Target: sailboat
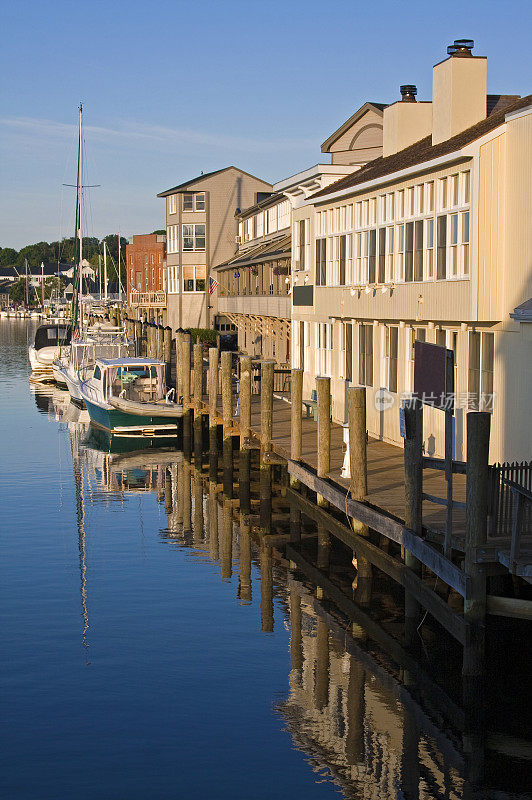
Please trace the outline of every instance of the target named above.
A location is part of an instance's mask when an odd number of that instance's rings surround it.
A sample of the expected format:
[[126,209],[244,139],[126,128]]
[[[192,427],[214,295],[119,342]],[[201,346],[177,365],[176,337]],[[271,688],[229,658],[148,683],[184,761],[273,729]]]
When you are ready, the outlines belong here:
[[68,388],[72,401],[83,404],[80,389],[80,382],[87,379],[92,374],[97,358],[120,358],[134,355],[135,349],[134,343],[125,339],[125,329],[98,325],[84,328],[83,311],[83,269],[87,262],[83,258],[83,190],[82,105],[79,109],[79,130],[76,205],[76,238],[79,244],[79,249],[73,276],[72,321],[74,336],[67,346],[61,348],[53,364],[53,375],[56,382]]

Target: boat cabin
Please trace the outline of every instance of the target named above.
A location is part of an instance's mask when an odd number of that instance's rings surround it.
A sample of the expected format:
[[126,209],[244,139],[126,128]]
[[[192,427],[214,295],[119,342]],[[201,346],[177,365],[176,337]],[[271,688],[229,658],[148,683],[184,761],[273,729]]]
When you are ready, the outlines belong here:
[[165,363],[159,360],[122,358],[124,359],[97,359],[91,381],[95,388],[99,388],[105,402],[110,396],[119,397],[138,402],[156,402],[164,399],[166,393],[165,370]]
[[71,340],[72,330],[69,324],[47,324],[39,326],[35,332],[34,345],[34,349],[37,351],[46,347],[56,347],[69,344]]

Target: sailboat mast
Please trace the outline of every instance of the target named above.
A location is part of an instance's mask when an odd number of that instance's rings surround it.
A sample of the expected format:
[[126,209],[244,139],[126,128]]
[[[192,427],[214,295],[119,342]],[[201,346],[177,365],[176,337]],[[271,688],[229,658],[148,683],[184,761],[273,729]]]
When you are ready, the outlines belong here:
[[118,277],[119,285],[118,290],[119,288],[119,302],[121,303],[122,299],[122,295],[121,272],[121,262],[120,264],[121,256],[121,251],[120,230],[118,233]]
[[79,320],[79,328],[81,329],[83,325],[83,287],[82,276],[83,268],[82,264],[83,256],[83,242],[82,219],[83,197],[83,162],[82,139],[82,105],[80,105],[79,138],[79,233]]
[[80,215],[80,191],[81,185],[80,181],[81,155],[81,136],[82,114],[82,106],[80,103],[79,110],[79,125],[78,148],[77,171],[76,196],[75,217],[75,224],[74,247],[73,255],[74,259],[73,282],[72,309],[72,326],[74,330],[77,327],[79,314],[79,300],[78,281],[79,263],[76,267],[76,246],[79,235]]
[[105,303],[107,303],[108,295],[108,288],[107,281],[108,283],[107,270],[107,254],[106,243],[105,238],[103,243],[104,255],[104,297]]

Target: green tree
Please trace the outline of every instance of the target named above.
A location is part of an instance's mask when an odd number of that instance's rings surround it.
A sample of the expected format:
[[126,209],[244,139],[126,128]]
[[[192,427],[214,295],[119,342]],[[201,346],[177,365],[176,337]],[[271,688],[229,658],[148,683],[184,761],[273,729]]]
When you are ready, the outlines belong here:
[[15,265],[18,253],[15,249],[8,247],[1,249],[0,254],[0,265],[4,267],[11,266]]
[[[26,299],[26,278],[21,278],[10,286],[8,291],[11,301],[15,303],[25,303]],[[31,285],[28,279],[27,295],[30,303],[32,302],[34,294],[34,289]]]

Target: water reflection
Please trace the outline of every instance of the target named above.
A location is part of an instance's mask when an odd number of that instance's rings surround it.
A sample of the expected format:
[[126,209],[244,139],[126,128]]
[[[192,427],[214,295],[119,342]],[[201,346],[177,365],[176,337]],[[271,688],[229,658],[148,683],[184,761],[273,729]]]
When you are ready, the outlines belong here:
[[[375,586],[373,607],[355,615],[352,588],[346,578],[345,606],[314,581],[312,570],[325,562],[324,547],[330,543],[316,531],[306,530],[298,569],[290,568],[286,548],[251,529],[251,518],[223,495],[207,464],[202,472],[172,446],[155,447],[153,442],[115,438],[89,427],[86,413],[69,403],[67,394],[48,386],[31,386],[36,408],[68,437],[70,455],[69,476],[74,492],[81,615],[81,639],[89,674],[95,672],[95,639],[103,649],[101,629],[108,613],[117,652],[130,654],[118,663],[125,669],[146,651],[150,654],[120,709],[134,707],[144,684],[157,684],[145,705],[136,712],[133,727],[142,728],[149,715],[150,702],[158,709],[157,726],[178,683],[184,683],[186,693],[204,661],[216,665],[208,679],[216,680],[220,660],[229,662],[217,692],[209,693],[208,681],[202,680],[187,716],[174,709],[165,728],[165,743],[174,766],[194,728],[201,732],[195,744],[202,743],[222,715],[217,741],[231,734],[232,720],[251,693],[260,699],[268,690],[256,680],[244,702],[240,699],[242,676],[234,678],[237,665],[230,661],[231,649],[237,647],[238,629],[251,619],[240,656],[244,673],[251,681],[271,652],[266,668],[286,667],[284,687],[274,686],[266,700],[273,704],[275,728],[269,727],[268,711],[261,707],[243,737],[256,748],[235,758],[245,776],[259,758],[259,751],[284,730],[291,737],[276,740],[275,759],[263,767],[262,781],[265,785],[280,771],[280,789],[264,788],[257,780],[246,796],[274,797],[331,796],[377,800],[392,798],[525,798],[522,773],[516,780],[507,761],[503,778],[494,782],[498,790],[474,792],[469,784],[463,736],[466,721],[462,710],[440,690],[416,663],[394,646],[390,632],[401,623],[391,588]],[[107,797],[160,797],[151,763],[137,768],[138,754],[148,745],[124,731],[124,771],[137,776],[143,769],[150,783],[141,790],[108,792]],[[133,534],[142,524],[141,515],[155,506],[159,516],[150,529],[160,551],[152,567],[153,583],[142,584],[150,565],[141,559],[132,568]],[[182,642],[172,648],[164,626],[165,616],[195,633],[186,643],[193,648],[191,673],[184,674]],[[222,636],[204,621],[226,597],[244,607],[232,616],[225,605],[226,624]],[[108,543],[97,560],[93,550],[97,525],[118,542],[115,554]],[[278,764],[290,749],[290,741],[298,763],[306,760],[308,768],[293,778],[294,760],[284,773]],[[212,767],[215,783],[203,796],[237,796],[234,774],[226,791],[217,789],[220,771]],[[187,550],[183,571],[169,576],[163,570]],[[113,619],[115,596],[130,588],[126,607]],[[112,511],[129,512],[123,539]],[[111,661],[109,682],[119,692],[116,661]],[[193,769],[196,782],[207,769],[204,760]],[[197,714],[202,695],[206,697],[209,714]],[[220,712],[224,692],[231,699],[224,714]],[[63,757],[66,733],[57,748]],[[129,638],[136,639],[133,651],[127,651]],[[175,748],[166,744],[173,737],[180,743]],[[105,796],[100,786],[91,796]],[[166,773],[177,783],[170,765]],[[337,578],[342,565],[334,561]],[[146,590],[137,599],[137,586]],[[150,624],[158,626],[150,638]],[[261,648],[251,630],[261,637]],[[189,747],[185,758],[195,757]],[[160,602],[152,599],[160,589]],[[178,594],[179,580],[186,585]],[[41,796],[61,796],[51,791]],[[177,769],[185,770],[184,758]]]

